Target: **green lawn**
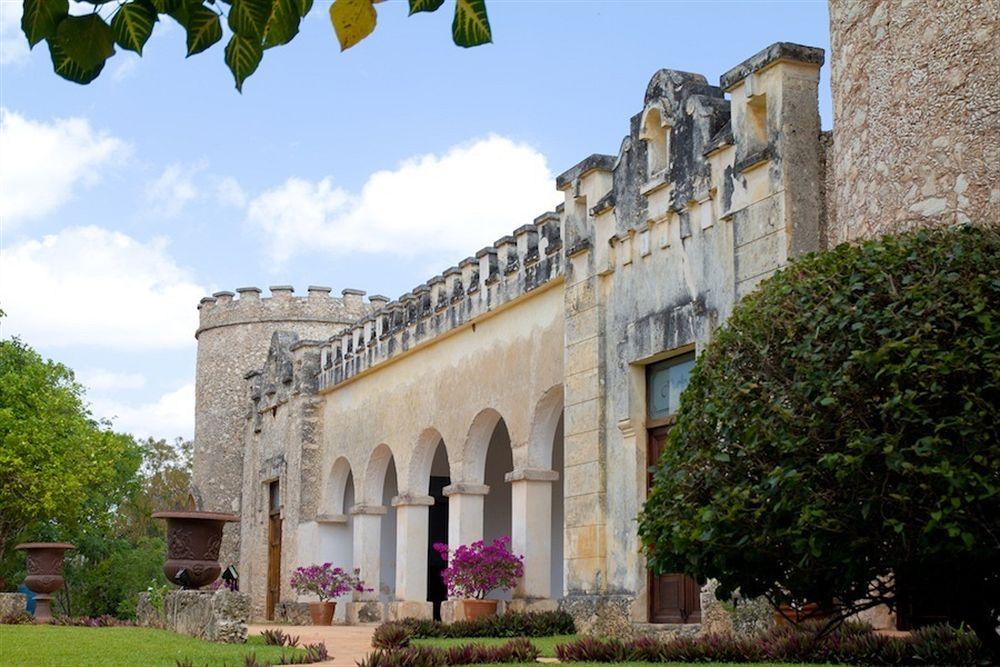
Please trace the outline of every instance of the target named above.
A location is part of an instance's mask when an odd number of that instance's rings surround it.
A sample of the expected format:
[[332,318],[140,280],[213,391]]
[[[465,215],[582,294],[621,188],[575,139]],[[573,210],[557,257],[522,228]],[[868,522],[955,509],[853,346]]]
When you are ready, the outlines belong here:
[[126,627],[99,628],[22,625],[0,625],[0,667],[175,667],[177,659],[190,658],[197,667],[220,667],[227,664],[231,667],[243,667],[243,655],[254,652],[260,660],[277,660],[283,651],[289,654],[295,650],[264,645],[261,637],[251,637],[245,645],[211,643],[163,630]]

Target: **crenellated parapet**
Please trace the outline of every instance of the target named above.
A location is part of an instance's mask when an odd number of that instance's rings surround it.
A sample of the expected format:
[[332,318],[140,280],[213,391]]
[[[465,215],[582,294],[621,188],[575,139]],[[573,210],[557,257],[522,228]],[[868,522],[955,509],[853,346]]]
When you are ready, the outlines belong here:
[[340,297],[332,296],[330,287],[308,286],[305,296],[296,297],[292,286],[279,285],[269,287],[270,296],[262,297],[262,290],[256,287],[241,287],[234,292],[222,290],[202,299],[198,307],[200,320],[196,338],[205,332],[220,327],[265,322],[325,322],[335,324],[357,320],[386,302],[384,297],[373,296],[366,303],[364,299],[365,291],[344,288]]
[[647,86],[642,110],[630,119],[629,130],[617,155],[591,155],[558,177],[556,186],[565,193],[564,222],[568,256],[584,258],[593,265],[583,271],[603,276],[630,267],[637,259],[667,255],[680,262],[679,249],[721,222],[732,227],[737,268],[734,278],[736,292],[745,293],[789,258],[819,248],[823,219],[817,200],[822,194],[816,90],[824,53],[820,49],[788,43],[775,43],[721,75],[718,87],[699,74],[664,69],[656,72]]
[[328,389],[348,380],[396,356],[458,328],[553,281],[562,275],[563,249],[560,216],[554,212],[547,212],[479,251],[392,301],[384,302],[364,315],[355,323],[329,339],[321,351],[319,390]]

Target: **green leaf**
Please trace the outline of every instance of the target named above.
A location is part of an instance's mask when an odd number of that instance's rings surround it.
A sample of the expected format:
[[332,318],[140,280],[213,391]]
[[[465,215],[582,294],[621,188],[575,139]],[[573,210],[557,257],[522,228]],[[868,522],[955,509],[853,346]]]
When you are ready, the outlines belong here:
[[274,0],[264,30],[263,41],[264,49],[287,43],[293,39],[299,31],[300,18],[297,0]]
[[455,13],[452,28],[454,44],[464,47],[478,46],[492,41],[491,31],[487,14],[485,0],[456,0]]
[[433,12],[440,8],[444,1],[445,0],[409,0],[409,14],[412,15],[419,12]]
[[149,0],[135,0],[120,6],[112,19],[111,26],[116,43],[123,48],[141,54],[144,45],[151,35],[155,23],[158,19],[156,9]]
[[55,39],[66,59],[70,60],[84,72],[89,72],[102,67],[107,58],[114,54],[114,36],[110,27],[98,14],[90,14],[83,16],[66,16],[58,25]]
[[313,5],[313,0],[296,0],[299,7],[299,13],[300,17],[304,17],[311,9]]
[[221,22],[218,15],[199,3],[187,3],[183,8],[185,12],[185,21],[181,24],[185,26],[187,33],[187,40],[188,56],[194,55],[205,50],[221,39],[222,35]]
[[96,79],[104,67],[105,61],[101,61],[97,67],[89,69],[84,69],[70,58],[57,39],[48,39],[47,43],[55,72],[63,78],[78,84],[87,84]]
[[177,10],[182,4],[182,0],[151,0],[152,4],[158,13],[171,14]]
[[263,49],[259,42],[240,35],[233,35],[225,49],[225,61],[234,75],[237,90],[242,91],[242,84],[258,67],[263,55]]
[[334,0],[329,11],[331,20],[343,51],[355,45],[371,33],[376,26],[377,16],[371,0]]
[[68,0],[24,0],[21,26],[31,48],[40,41],[54,36],[58,24],[68,13]]
[[272,0],[233,0],[228,17],[228,23],[233,32],[241,36],[260,41],[263,37],[265,28],[272,10]]

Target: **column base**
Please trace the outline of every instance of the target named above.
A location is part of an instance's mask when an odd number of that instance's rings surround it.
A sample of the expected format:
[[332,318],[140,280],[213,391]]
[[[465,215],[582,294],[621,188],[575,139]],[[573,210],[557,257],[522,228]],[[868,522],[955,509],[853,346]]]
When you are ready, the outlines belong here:
[[433,619],[433,603],[425,601],[395,601],[388,604],[388,620],[393,621],[409,618],[428,620]]
[[383,623],[386,615],[385,604],[380,601],[372,600],[367,601],[354,601],[347,603],[346,614],[346,624],[353,625],[375,623]]
[[559,601],[549,598],[515,598],[507,602],[506,609],[507,612],[544,612],[557,611],[559,607]]

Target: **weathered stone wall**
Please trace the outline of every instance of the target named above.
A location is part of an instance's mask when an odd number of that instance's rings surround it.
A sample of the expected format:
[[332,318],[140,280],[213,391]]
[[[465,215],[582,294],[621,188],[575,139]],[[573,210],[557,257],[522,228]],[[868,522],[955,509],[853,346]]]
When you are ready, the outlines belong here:
[[946,224],[969,221],[979,224],[996,219],[1000,198],[1000,63],[998,6],[995,0],[975,1],[933,0],[831,0],[829,4],[832,54],[832,86],[834,113],[835,226],[829,235],[832,242],[868,237],[920,223]]
[[0,618],[21,613],[26,611],[26,606],[27,600],[25,594],[17,593],[5,592],[0,594]]
[[140,594],[137,610],[138,624],[149,627],[162,627],[187,635],[208,641],[227,643],[245,643],[247,636],[250,607],[248,596],[242,593],[222,589],[217,591],[203,590],[175,590],[167,592],[164,597],[164,607],[162,611],[154,607],[150,602],[148,593]]
[[[590,156],[556,181],[567,196],[563,208],[569,257],[566,269],[566,477],[567,609],[577,612],[582,627],[617,633],[616,626],[647,621],[646,571],[634,523],[645,496],[647,462],[645,365],[668,356],[702,348],[739,299],[794,256],[820,248],[823,217],[820,201],[823,185],[817,93],[823,51],[790,44],[774,44],[721,76],[721,87],[710,86],[702,75],[663,70],[654,76],[618,156]],[[728,623],[725,613],[709,594],[704,597],[702,629]],[[673,632],[697,631],[698,627],[669,630]],[[616,621],[611,614],[626,613]]]
[[[198,342],[197,362],[193,483],[196,498],[202,509],[239,513],[243,464],[243,432],[247,407],[245,374],[250,370],[260,368],[264,362],[273,332],[280,329],[293,331],[302,336],[323,339],[365,314],[371,306],[362,300],[363,293],[346,289],[343,298],[330,298],[329,288],[310,287],[306,298],[293,297],[292,287],[271,287],[271,298],[261,298],[258,288],[240,288],[238,298],[231,292],[219,292],[202,300],[199,306],[200,325],[196,335]],[[225,565],[237,562],[239,550],[239,524],[227,524],[220,560]]]

